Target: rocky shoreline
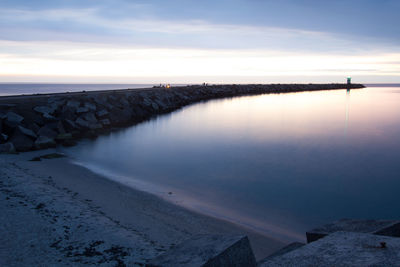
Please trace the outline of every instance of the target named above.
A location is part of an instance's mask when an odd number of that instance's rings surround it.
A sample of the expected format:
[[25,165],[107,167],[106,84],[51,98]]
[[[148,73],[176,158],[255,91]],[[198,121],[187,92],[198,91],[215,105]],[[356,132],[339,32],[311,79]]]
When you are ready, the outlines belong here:
[[136,89],[130,89],[68,93],[9,96],[0,97],[0,153],[10,153],[50,148],[58,145],[73,146],[79,138],[93,138],[111,131],[118,127],[124,127],[136,124],[160,114],[171,112],[184,106],[198,102],[213,99],[246,95],[251,95],[273,93],[284,93],[308,91],[364,88],[362,84],[254,84],[252,85],[195,85],[166,88]]

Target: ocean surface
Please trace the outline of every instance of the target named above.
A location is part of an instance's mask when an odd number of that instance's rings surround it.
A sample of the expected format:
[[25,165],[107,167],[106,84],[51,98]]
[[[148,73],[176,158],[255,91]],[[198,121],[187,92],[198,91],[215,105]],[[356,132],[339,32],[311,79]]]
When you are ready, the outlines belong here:
[[306,230],[342,218],[399,219],[400,207],[400,86],[370,87],[364,89],[324,91],[237,97],[195,104],[132,127],[100,137],[93,141],[82,141],[80,145],[65,150],[75,162],[127,185],[156,194],[167,200],[203,213],[232,221],[283,240],[304,240]]
[[122,89],[147,88],[151,87],[155,84],[61,84],[39,83],[0,83],[0,96],[14,95],[31,94],[39,94],[56,93],[71,92],[88,91],[105,90]]

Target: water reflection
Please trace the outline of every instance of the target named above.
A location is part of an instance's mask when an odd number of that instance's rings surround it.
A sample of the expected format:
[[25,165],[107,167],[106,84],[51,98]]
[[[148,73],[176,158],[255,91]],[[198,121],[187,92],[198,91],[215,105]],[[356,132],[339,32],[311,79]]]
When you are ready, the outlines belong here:
[[346,92],[346,110],[345,123],[345,127],[344,132],[345,136],[347,136],[347,132],[349,119],[349,103],[350,93],[350,89],[347,89]]
[[[397,192],[400,185],[398,157],[400,146],[400,94],[390,93],[381,88],[367,88],[348,92],[343,90],[255,96],[218,100],[194,105],[170,114],[68,150],[80,163],[120,181],[159,194],[164,197],[203,212],[238,222],[284,239],[301,239],[308,228],[343,217],[366,218],[395,218],[400,211],[398,204],[400,196]],[[351,124],[348,118],[351,108]],[[166,193],[172,191],[172,196]]]

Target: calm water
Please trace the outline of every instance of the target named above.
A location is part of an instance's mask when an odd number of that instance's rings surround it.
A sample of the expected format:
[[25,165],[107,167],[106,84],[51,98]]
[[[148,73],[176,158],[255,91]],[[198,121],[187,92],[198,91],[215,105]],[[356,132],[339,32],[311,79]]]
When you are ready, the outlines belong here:
[[371,87],[349,92],[344,90],[253,96],[211,101],[194,105],[145,123],[82,144],[67,150],[78,163],[126,184],[160,195],[164,198],[204,213],[231,220],[285,240],[304,240],[304,232],[315,226],[342,218],[360,218],[399,219],[400,209],[400,87]]

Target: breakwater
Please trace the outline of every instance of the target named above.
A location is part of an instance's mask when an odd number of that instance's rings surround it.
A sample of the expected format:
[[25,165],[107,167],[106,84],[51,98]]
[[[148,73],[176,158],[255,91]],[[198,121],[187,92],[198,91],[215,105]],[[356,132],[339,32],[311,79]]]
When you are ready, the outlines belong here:
[[159,114],[167,113],[193,103],[213,99],[228,97],[273,93],[281,93],[341,89],[349,89],[364,88],[362,84],[291,84],[261,84],[257,85],[195,85],[166,88],[132,89],[52,94],[13,96],[0,97],[0,152],[27,151],[37,149],[42,149],[59,145],[69,146],[74,145],[76,140],[80,138],[94,138],[100,135],[111,131],[117,127],[123,127],[136,124]]

